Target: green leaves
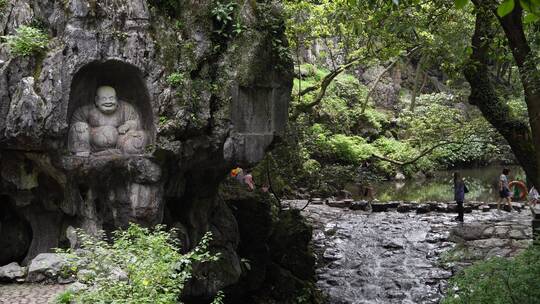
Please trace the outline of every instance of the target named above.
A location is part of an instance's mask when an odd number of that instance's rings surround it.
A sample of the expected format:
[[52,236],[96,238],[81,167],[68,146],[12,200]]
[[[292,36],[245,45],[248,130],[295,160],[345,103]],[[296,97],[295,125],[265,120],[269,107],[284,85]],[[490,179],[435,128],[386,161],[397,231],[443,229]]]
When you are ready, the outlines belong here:
[[470,0],[454,0],[455,5],[457,9],[461,9],[464,8],[469,1]]
[[216,28],[213,32],[223,39],[229,39],[241,33],[245,29],[236,15],[235,11],[237,7],[237,3],[233,1],[224,2],[220,1],[215,1],[212,8],[211,12]]
[[[540,0],[519,0],[521,6],[527,13],[522,21],[525,23],[532,23],[537,22],[540,18]],[[499,17],[503,17],[507,15],[513,11],[515,7],[515,0],[504,0],[497,8],[497,14]],[[469,0],[454,0],[455,7],[458,9],[462,9],[468,4]]]
[[176,72],[172,73],[167,77],[166,82],[173,87],[179,87],[184,82],[185,78],[185,76],[181,73]]
[[526,23],[532,23],[537,22],[540,18],[539,16],[531,13],[529,13],[523,18],[523,22]]
[[[105,236],[103,232],[94,237],[78,230],[78,237],[82,245],[78,250],[69,249],[65,251],[59,250],[59,253],[64,253],[69,262],[68,271],[75,275],[78,281],[85,284],[84,289],[68,294],[63,294],[57,299],[57,303],[93,303],[170,304],[176,303],[187,280],[192,277],[192,269],[195,264],[216,261],[219,256],[210,254],[208,249],[211,238],[209,232],[204,236],[195,249],[185,254],[181,254],[175,230],[165,231],[165,226],[159,225],[152,229],[144,228],[132,223],[127,230],[120,230],[113,233],[112,243],[105,241]],[[223,299],[222,293],[218,298]]]
[[537,22],[540,18],[540,0],[520,0],[521,7],[526,11],[526,14],[522,21],[525,23],[532,23]]
[[2,36],[2,38],[6,40],[8,46],[12,54],[16,56],[28,56],[45,51],[47,47],[49,42],[49,36],[40,29],[34,27],[28,26],[23,25],[18,28],[15,35]]
[[461,272],[455,277],[451,279],[450,284],[449,292],[445,299],[441,303],[448,304],[465,304],[469,303],[490,304],[515,303],[530,304],[537,303],[540,296],[540,292],[537,286],[540,282],[540,249],[537,245],[533,245],[513,259],[495,258],[479,262]]
[[501,17],[503,17],[512,12],[515,6],[514,0],[504,0],[497,8],[497,14]]

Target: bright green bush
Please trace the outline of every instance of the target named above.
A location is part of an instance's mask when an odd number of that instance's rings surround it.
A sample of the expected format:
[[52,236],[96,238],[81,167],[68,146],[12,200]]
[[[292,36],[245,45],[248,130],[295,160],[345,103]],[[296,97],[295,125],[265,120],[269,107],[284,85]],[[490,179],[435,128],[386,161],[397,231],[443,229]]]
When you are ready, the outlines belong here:
[[360,162],[364,161],[372,157],[372,154],[377,151],[369,144],[368,144],[364,138],[357,136],[348,136],[341,134],[335,134],[329,138],[329,143],[332,148],[332,151],[339,160],[345,161],[351,164],[360,164]]
[[302,168],[307,174],[312,175],[317,174],[321,169],[321,164],[317,161],[313,159],[308,159],[302,164]]
[[359,113],[357,119],[363,122],[363,126],[373,128],[378,133],[382,132],[383,126],[389,123],[389,117],[385,112],[371,108],[367,108],[363,113]]
[[364,138],[357,136],[349,136],[342,134],[333,134],[320,124],[315,124],[308,130],[310,140],[305,144],[312,154],[317,155],[325,159],[333,160],[347,164],[359,164],[363,161],[369,159],[376,151]]
[[350,109],[347,104],[347,100],[341,98],[336,96],[331,97],[333,98],[326,98],[320,105],[317,109],[318,122],[325,125],[328,129],[334,133],[350,134],[350,130],[355,121]]
[[359,80],[355,76],[346,73],[342,73],[336,77],[330,87],[330,92],[346,100],[350,106],[356,105],[363,101],[367,93],[368,89],[365,85],[361,84]]
[[28,56],[34,54],[39,53],[46,50],[49,40],[48,35],[41,30],[30,26],[20,26],[17,30],[15,35],[3,36],[12,54],[16,56]]
[[181,73],[174,72],[176,73],[171,73],[167,78],[166,80],[168,84],[174,87],[178,87],[178,86],[182,85],[185,79],[184,75]]
[[381,153],[381,154],[393,157],[397,160],[405,160],[410,157],[415,155],[418,152],[406,142],[397,140],[393,138],[382,137],[373,142],[373,144]]
[[465,269],[450,281],[449,291],[442,304],[506,304],[510,303],[529,304],[536,304],[540,302],[540,250],[539,245],[533,245],[525,251],[517,256],[513,259],[493,258],[487,261],[481,261]]
[[91,303],[170,304],[177,303],[186,282],[192,275],[192,264],[218,260],[218,256],[208,253],[208,246],[211,239],[211,234],[205,235],[194,250],[186,254],[181,254],[179,246],[172,232],[165,231],[163,226],[157,226],[152,230],[132,224],[125,230],[115,231],[112,243],[107,242],[103,234],[96,238],[79,231],[78,236],[81,241],[81,249],[60,251],[66,255],[70,265],[67,272],[78,273],[77,279],[87,287],[68,296],[64,293],[59,296],[57,303],[69,299],[79,304]]

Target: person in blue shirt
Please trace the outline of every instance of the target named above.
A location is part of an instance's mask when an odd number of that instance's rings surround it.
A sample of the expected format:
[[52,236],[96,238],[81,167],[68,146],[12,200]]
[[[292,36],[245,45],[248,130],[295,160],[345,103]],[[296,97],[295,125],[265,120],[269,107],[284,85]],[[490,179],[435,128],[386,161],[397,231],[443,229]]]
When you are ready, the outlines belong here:
[[454,178],[454,200],[456,201],[457,205],[457,209],[458,215],[455,219],[456,221],[463,222],[464,220],[464,207],[463,207],[465,196],[465,184],[459,172],[454,172],[453,176]]

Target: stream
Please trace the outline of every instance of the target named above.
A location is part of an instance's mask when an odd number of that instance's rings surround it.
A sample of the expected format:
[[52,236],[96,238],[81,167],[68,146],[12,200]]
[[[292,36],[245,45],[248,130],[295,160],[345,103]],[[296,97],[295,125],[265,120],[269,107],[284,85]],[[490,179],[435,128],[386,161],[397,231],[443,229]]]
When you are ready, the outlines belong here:
[[[453,171],[436,171],[431,178],[410,178],[405,180],[395,181],[381,181],[372,183],[375,193],[375,198],[380,201],[415,201],[419,202],[434,201],[441,202],[448,201],[453,199],[453,182],[452,177]],[[497,182],[503,168],[503,166],[492,166],[470,169],[462,169],[458,170],[463,176],[470,191],[465,198],[470,201],[476,201],[489,202],[498,200],[498,193],[496,189]],[[518,166],[509,166],[510,171],[509,180],[524,180],[524,172],[522,168]],[[360,199],[357,186],[354,184],[347,184],[346,190],[350,191],[355,199]]]

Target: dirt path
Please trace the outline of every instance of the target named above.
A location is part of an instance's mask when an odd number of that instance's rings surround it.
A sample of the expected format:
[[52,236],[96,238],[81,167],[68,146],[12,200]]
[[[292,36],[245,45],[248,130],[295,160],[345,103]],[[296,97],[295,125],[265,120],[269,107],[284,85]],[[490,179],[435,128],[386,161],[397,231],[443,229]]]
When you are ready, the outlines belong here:
[[55,296],[66,289],[68,285],[55,285],[33,284],[24,283],[26,284],[0,284],[0,304],[43,304],[54,303]]

